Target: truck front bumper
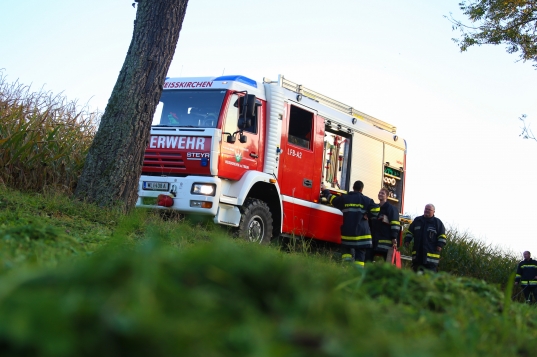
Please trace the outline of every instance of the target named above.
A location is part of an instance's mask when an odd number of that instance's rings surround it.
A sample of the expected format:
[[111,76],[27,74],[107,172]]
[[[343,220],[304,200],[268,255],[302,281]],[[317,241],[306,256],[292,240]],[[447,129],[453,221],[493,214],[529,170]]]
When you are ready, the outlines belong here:
[[[189,214],[198,214],[216,216],[218,209],[218,204],[221,191],[221,180],[216,177],[198,176],[176,177],[147,176],[143,175],[139,179],[138,199],[135,207],[159,209],[170,209]],[[170,208],[157,205],[157,197],[162,194],[170,196],[173,200],[173,204]]]

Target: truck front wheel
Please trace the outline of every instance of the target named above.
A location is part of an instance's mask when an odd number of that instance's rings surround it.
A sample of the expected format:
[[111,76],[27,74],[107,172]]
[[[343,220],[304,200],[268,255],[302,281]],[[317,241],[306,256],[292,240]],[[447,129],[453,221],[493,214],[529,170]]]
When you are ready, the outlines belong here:
[[264,244],[269,244],[272,238],[273,222],[272,215],[269,208],[266,203],[260,200],[250,198],[246,200],[241,208],[241,220],[238,229],[238,235],[239,237],[255,243]]

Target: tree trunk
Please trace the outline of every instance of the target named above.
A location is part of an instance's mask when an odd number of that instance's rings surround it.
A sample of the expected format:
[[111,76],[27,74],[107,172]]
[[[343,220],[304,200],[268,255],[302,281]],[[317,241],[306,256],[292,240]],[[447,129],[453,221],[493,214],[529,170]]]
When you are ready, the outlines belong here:
[[138,183],[142,167],[143,157],[150,131],[153,116],[161,95],[165,79],[175,51],[187,6],[188,0],[139,0],[132,39],[122,68],[87,156],[84,168],[75,192],[76,198],[104,206],[120,205],[126,211],[134,206],[137,199]]

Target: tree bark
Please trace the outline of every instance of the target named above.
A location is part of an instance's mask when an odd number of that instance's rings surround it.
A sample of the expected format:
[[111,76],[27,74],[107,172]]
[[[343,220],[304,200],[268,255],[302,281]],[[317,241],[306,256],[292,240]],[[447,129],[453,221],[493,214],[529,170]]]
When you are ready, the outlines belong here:
[[144,153],[149,135],[153,116],[161,95],[165,79],[175,51],[187,6],[188,0],[139,0],[132,39],[126,57],[85,162],[84,168],[75,192],[76,198],[104,206],[119,205],[126,211],[134,207],[137,199],[138,183],[141,172]]

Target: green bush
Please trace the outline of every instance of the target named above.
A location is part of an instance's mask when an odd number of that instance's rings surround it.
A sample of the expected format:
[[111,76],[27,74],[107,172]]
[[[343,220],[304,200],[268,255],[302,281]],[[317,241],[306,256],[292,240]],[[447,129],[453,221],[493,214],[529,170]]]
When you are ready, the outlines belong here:
[[0,278],[0,355],[5,356],[177,356],[283,356],[479,356],[485,354],[493,356],[517,355],[537,348],[534,310],[522,305],[506,306],[502,294],[494,287],[479,280],[456,278],[443,274],[421,276],[383,264],[372,265],[364,271],[318,261],[302,255],[283,254],[277,250],[228,239],[214,239],[181,248],[170,248],[168,238],[149,226],[154,238],[131,245],[116,246],[56,269],[32,274],[13,274]]
[[129,216],[70,200],[65,195],[25,194],[0,187],[0,356],[189,355],[273,356],[278,355],[314,356],[436,356],[527,355],[536,348],[535,309],[521,304],[512,304],[508,290],[506,299],[497,287],[484,281],[442,273],[422,276],[381,263],[370,264],[365,270],[335,263],[335,259],[303,246],[283,249],[278,246],[264,247],[229,238],[224,230],[216,225],[168,217],[163,220],[158,212],[135,210]]

